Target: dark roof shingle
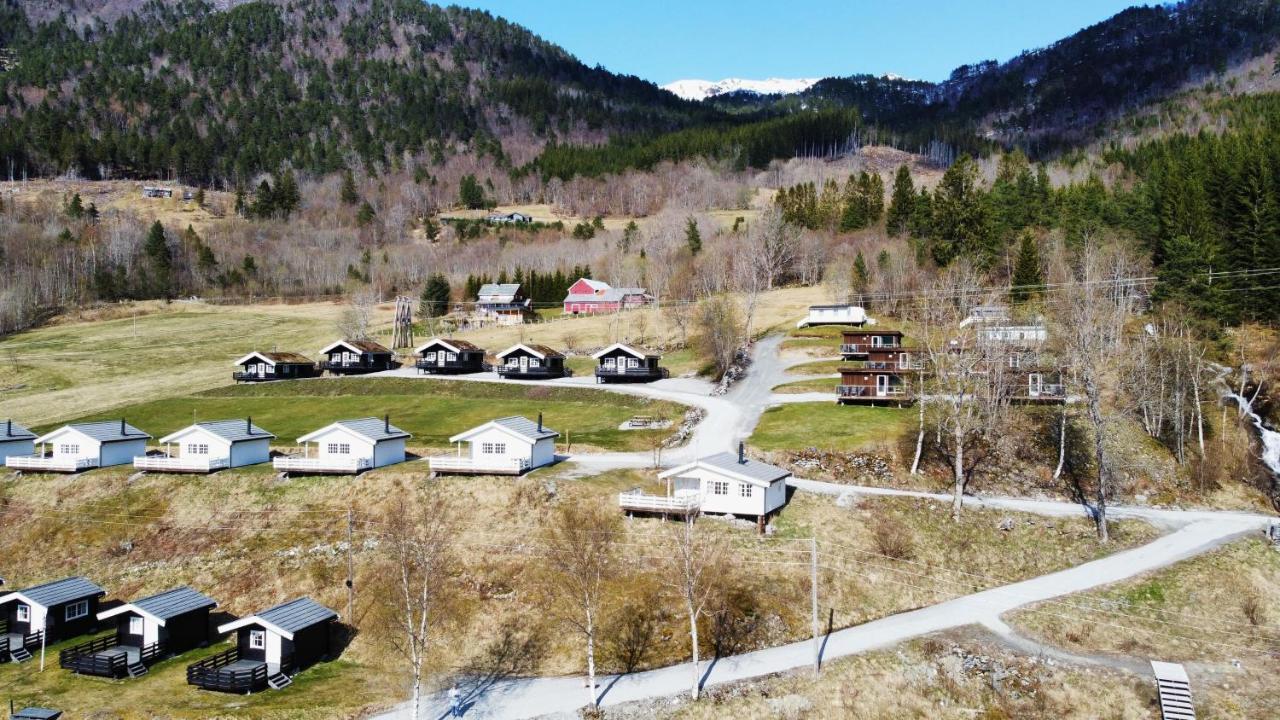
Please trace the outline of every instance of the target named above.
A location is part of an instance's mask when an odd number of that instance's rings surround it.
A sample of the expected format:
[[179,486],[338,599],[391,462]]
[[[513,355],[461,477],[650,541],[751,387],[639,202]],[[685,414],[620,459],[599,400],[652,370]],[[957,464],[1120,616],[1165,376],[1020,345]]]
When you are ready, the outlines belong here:
[[185,614],[198,609],[216,607],[217,603],[210,598],[187,586],[176,588],[130,603],[141,610],[160,619],[165,620]]
[[47,583],[18,591],[25,598],[44,607],[49,607],[80,599],[104,595],[106,591],[101,587],[83,577],[77,576]]
[[296,632],[319,623],[338,619],[337,613],[307,597],[302,597],[273,607],[255,615],[255,617],[290,633]]

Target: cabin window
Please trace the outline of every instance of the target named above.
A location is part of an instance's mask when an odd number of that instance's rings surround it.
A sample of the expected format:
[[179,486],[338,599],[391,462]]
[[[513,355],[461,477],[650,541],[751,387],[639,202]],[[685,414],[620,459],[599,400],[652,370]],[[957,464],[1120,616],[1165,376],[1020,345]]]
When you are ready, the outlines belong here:
[[519,359],[515,357],[511,357],[507,359],[507,366],[512,367],[517,367],[519,364]]
[[78,455],[80,450],[79,445],[77,444],[60,444],[58,447],[58,453],[64,455]]
[[1010,368],[1015,369],[1019,368],[1021,363],[1021,359],[1020,355],[1015,353],[1010,355],[1008,362]]
[[129,619],[128,634],[135,635],[144,635],[143,619],[139,617],[130,617]]
[[729,495],[729,481],[712,480],[710,484],[711,488],[711,493],[714,495]]
[[327,452],[332,455],[347,455],[351,452],[349,443],[329,443],[327,446]]
[[455,362],[457,359],[457,354],[453,352],[447,352],[446,358],[448,362]]
[[425,359],[429,361],[436,361],[436,352],[426,352],[425,355]]
[[633,368],[639,368],[639,360],[635,358],[629,358],[627,361],[628,367]]
[[482,443],[482,454],[506,454],[506,447],[505,443]]
[[534,368],[535,367],[539,367],[540,361],[536,358],[529,358],[528,363],[528,367]]
[[201,444],[190,444],[188,447],[188,455],[209,455],[209,448],[208,444],[199,443]]
[[89,602],[86,600],[80,600],[66,606],[65,615],[65,620],[70,621],[82,618],[88,615],[89,611]]
[[615,358],[605,358],[602,364],[604,368],[609,369],[613,369],[615,366]]
[[741,483],[739,487],[740,487],[740,497],[747,498],[753,497],[754,493],[754,488],[751,484],[745,483]]
[[261,630],[251,630],[248,635],[249,649],[265,649],[265,631]]
[[30,608],[28,605],[20,604],[16,606],[16,622],[30,622]]

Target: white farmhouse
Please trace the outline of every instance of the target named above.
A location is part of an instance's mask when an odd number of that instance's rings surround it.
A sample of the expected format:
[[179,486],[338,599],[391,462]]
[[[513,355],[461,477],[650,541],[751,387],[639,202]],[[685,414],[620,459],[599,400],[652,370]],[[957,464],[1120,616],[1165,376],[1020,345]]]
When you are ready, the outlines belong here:
[[[541,413],[535,422],[519,416],[500,418],[449,438],[457,447],[455,455],[432,457],[429,462],[432,471],[443,473],[484,474],[520,474],[528,470],[552,464],[555,460],[555,440],[560,433],[543,426]],[[465,442],[467,449],[462,449]]]
[[849,325],[861,327],[866,324],[875,322],[868,318],[863,307],[852,304],[844,304],[840,305],[817,305],[809,307],[807,317],[797,322],[797,328],[801,328],[824,325]]
[[659,474],[659,479],[667,482],[666,496],[651,496],[636,490],[621,493],[619,500],[620,508],[629,513],[636,512],[681,515],[704,513],[729,514],[740,517],[756,517],[762,529],[766,519],[787,503],[786,479],[792,474],[775,466],[746,458],[744,446],[740,445],[738,453],[725,452],[702,458]]
[[255,425],[247,418],[196,423],[160,439],[160,443],[166,446],[162,454],[147,455],[134,458],[134,467],[144,471],[206,473],[222,469],[240,467],[268,462],[270,458],[270,442],[276,436]]
[[274,458],[274,468],[286,473],[337,474],[357,474],[366,470],[403,462],[405,458],[405,443],[412,435],[390,424],[389,418],[368,418],[339,421],[299,438],[297,442],[303,446],[303,454]]
[[3,425],[0,425],[0,463],[4,463],[9,456],[29,456],[35,454],[34,441],[37,436],[26,428],[9,419],[4,421]]
[[68,424],[33,441],[40,446],[33,455],[7,457],[5,461],[6,467],[18,470],[42,472],[77,472],[93,468],[129,464],[137,456],[145,454],[146,442],[151,436],[121,420]]

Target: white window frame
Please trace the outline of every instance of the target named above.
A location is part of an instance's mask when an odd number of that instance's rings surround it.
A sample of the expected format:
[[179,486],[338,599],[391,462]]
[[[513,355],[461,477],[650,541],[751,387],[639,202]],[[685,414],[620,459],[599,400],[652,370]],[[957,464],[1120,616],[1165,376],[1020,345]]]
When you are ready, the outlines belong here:
[[726,480],[709,480],[711,493],[712,495],[727,496],[729,493],[729,482]]
[[78,444],[70,444],[64,443],[58,445],[58,454],[63,455],[78,455],[80,451],[80,448]]
[[188,455],[209,455],[209,445],[206,443],[192,443],[188,445],[187,452]]
[[266,650],[266,630],[250,629],[248,635],[248,644],[250,649],[257,650]]
[[16,622],[30,622],[31,618],[31,609],[29,605],[23,604],[18,604],[16,607]]
[[129,618],[128,634],[133,635],[144,635],[145,629],[143,618],[135,616]]
[[754,497],[754,485],[744,482],[740,484],[739,491],[739,496],[743,498],[750,498]]
[[351,447],[349,443],[340,443],[332,442],[327,444],[327,453],[331,455],[351,455]]
[[69,604],[65,606],[64,619],[69,622],[86,617],[89,613],[89,600],[80,600]]

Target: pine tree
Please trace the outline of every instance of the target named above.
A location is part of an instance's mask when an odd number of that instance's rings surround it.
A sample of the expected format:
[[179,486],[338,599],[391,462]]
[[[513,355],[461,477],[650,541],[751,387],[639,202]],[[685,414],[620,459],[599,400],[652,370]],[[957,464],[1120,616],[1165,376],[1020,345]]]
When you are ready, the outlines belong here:
[[420,316],[428,319],[442,316],[448,313],[451,289],[447,279],[443,274],[437,273],[430,276],[423,289],[420,300]]
[[858,251],[853,266],[853,289],[855,293],[862,294],[867,292],[869,284],[869,271],[862,252]]
[[1222,318],[1226,315],[1220,283],[1210,283],[1208,273],[1214,258],[1206,252],[1206,246],[1186,235],[1178,235],[1166,242],[1164,261],[1157,271],[1157,281],[1152,294],[1152,300],[1159,304],[1174,302],[1188,308],[1201,317]]
[[286,169],[275,190],[275,205],[274,210],[286,219],[300,206],[301,202],[300,190],[292,169]]
[[1043,288],[1043,274],[1039,252],[1035,238],[1032,232],[1025,229],[1020,236],[1019,245],[1012,280],[1011,300],[1016,303],[1025,302],[1037,296]]
[[631,219],[625,227],[619,243],[619,249],[623,255],[629,253],[633,245],[639,239],[639,227],[635,221]]
[[148,290],[153,297],[171,298],[173,293],[173,280],[172,276],[173,260],[164,229],[158,220],[152,224],[142,248],[147,261],[149,284]]
[[73,195],[66,208],[66,213],[69,218],[73,220],[80,220],[84,215],[84,208],[80,194],[78,192]]
[[904,164],[897,169],[892,194],[887,216],[886,227],[888,234],[894,238],[909,230],[916,197],[912,177],[908,166]]
[[348,169],[344,171],[342,182],[340,189],[340,199],[343,204],[353,206],[357,204],[360,200],[352,171]]
[[999,256],[986,199],[978,185],[978,166],[969,156],[963,155],[946,171],[933,197],[932,240],[931,252],[936,263],[944,267],[960,256],[971,257],[984,267],[989,267]]
[[692,254],[697,255],[702,249],[702,238],[696,220],[692,217],[688,217],[686,225],[686,230],[685,234],[686,244]]
[[469,209],[481,209],[486,207],[486,200],[483,187],[473,174],[468,174],[461,179],[459,189],[459,202],[465,207]]
[[372,223],[376,216],[376,212],[372,206],[368,201],[364,201],[358,210],[356,216],[356,222],[359,227],[365,227]]

